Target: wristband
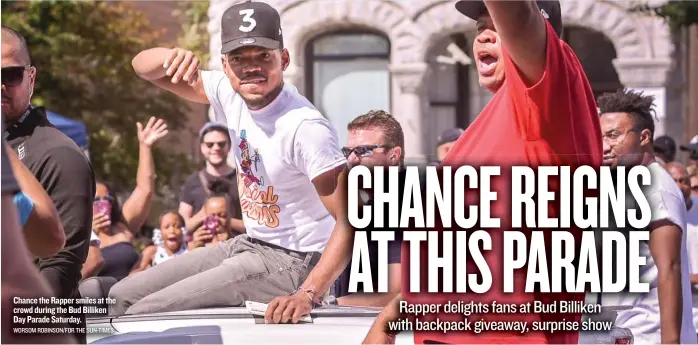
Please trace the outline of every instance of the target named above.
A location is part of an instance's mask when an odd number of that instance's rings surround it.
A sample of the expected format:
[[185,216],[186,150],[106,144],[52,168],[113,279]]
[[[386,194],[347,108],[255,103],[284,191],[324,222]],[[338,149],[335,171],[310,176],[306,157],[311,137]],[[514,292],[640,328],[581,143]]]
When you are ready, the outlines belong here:
[[302,291],[310,300],[313,305],[314,306],[321,305],[321,301],[316,298],[316,293],[313,289],[309,288],[304,288],[300,287],[297,291],[298,292]]

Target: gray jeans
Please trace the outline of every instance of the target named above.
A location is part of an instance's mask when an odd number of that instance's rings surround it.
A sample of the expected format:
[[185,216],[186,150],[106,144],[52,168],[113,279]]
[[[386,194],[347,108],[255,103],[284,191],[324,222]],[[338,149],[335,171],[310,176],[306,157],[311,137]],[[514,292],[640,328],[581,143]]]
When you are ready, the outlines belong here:
[[186,310],[211,307],[242,306],[248,300],[264,303],[269,303],[274,297],[287,295],[295,291],[306,278],[319,257],[321,253],[304,253],[291,251],[253,239],[243,234],[214,246],[205,248],[200,248],[128,277],[124,279],[112,287],[108,295],[117,301],[109,307],[109,315],[137,314]]

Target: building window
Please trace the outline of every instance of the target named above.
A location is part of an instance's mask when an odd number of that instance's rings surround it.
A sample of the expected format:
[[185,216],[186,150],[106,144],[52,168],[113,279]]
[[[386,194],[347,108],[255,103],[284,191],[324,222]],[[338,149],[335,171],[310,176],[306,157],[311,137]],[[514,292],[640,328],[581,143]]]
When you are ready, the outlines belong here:
[[372,32],[362,31],[360,32],[335,32],[319,36],[310,41],[306,47],[306,73],[307,97],[333,124],[339,136],[340,145],[345,145],[347,138],[346,127],[352,119],[373,109],[390,111],[390,76],[388,68],[390,59],[390,41],[384,35]]
[[426,148],[428,153],[435,158],[437,138],[444,130],[456,127],[466,129],[474,120],[490,99],[489,93],[478,86],[478,75],[472,53],[472,43],[475,33],[459,34],[445,36],[434,44],[429,50],[427,61],[430,66],[430,72],[425,81],[426,85],[425,89],[428,102],[428,107],[423,116],[423,133],[426,137]]
[[620,81],[616,70],[612,63],[617,56],[613,43],[606,37],[603,33],[586,28],[570,26],[565,28],[562,35],[562,39],[572,48],[580,61],[590,83],[593,92],[596,97],[606,92],[614,92],[623,86]]

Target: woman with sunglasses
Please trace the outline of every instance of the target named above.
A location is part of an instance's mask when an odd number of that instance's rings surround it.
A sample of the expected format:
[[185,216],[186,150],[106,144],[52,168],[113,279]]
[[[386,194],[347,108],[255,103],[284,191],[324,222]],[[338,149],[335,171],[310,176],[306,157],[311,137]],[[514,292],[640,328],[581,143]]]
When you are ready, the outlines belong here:
[[93,230],[98,236],[101,242],[101,248],[104,264],[98,276],[108,276],[121,280],[137,269],[140,258],[140,253],[131,242],[147,219],[151,205],[154,186],[155,171],[152,153],[152,146],[156,141],[165,136],[168,132],[166,123],[161,119],[151,118],[144,128],[139,122],[137,125],[139,145],[139,162],[137,176],[137,186],[121,208],[110,187],[105,182],[97,182],[96,187],[96,193],[93,210]]

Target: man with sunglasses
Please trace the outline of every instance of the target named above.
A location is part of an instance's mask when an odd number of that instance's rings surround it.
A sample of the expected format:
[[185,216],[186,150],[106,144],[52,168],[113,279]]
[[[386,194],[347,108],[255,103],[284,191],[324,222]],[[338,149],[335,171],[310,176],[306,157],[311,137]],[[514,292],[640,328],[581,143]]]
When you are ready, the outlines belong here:
[[[692,318],[692,300],[687,248],[687,213],[683,193],[671,176],[656,160],[653,146],[654,124],[654,98],[629,90],[621,90],[599,97],[600,118],[604,164],[613,168],[625,167],[626,171],[633,166],[643,165],[649,167],[652,182],[643,191],[652,211],[651,221],[646,229],[615,229],[629,231],[650,231],[649,241],[640,243],[639,253],[646,258],[647,265],[640,266],[640,282],[649,283],[649,293],[601,293],[601,304],[611,306],[633,306],[629,310],[619,311],[614,327],[630,329],[636,343],[670,344],[683,343],[696,343],[696,332]],[[634,200],[626,199],[626,209],[635,208]],[[608,224],[615,224],[615,219],[610,219]],[[599,261],[615,259],[601,257]]]
[[[95,183],[92,168],[87,158],[73,141],[49,123],[44,108],[31,106],[30,102],[33,91],[37,69],[32,66],[29,51],[23,36],[11,28],[2,25],[2,113],[4,117],[5,128],[3,135],[20,160],[38,180],[52,200],[58,212],[65,234],[66,243],[63,249],[53,256],[35,261],[42,273],[58,298],[79,298],[78,285],[81,278],[81,270],[87,256],[91,232],[92,204],[95,193]],[[82,322],[78,325],[71,325],[80,341],[85,342],[84,326],[84,313],[68,315],[78,317]]]
[[212,194],[210,185],[219,180],[225,180],[230,186],[230,229],[239,233],[245,233],[245,228],[243,222],[238,192],[236,170],[227,163],[227,158],[231,149],[231,142],[227,126],[214,122],[208,122],[201,129],[199,133],[200,151],[205,160],[205,168],[195,172],[189,176],[182,187],[180,198],[179,212],[185,220],[187,229],[193,230],[198,228],[204,221],[205,217],[203,210],[203,205]]
[[[348,143],[342,150],[350,166],[365,166],[371,168],[379,166],[388,167],[395,166],[403,168],[404,164],[404,135],[400,123],[391,115],[384,111],[371,111],[359,116],[348,124]],[[367,231],[369,261],[371,269],[373,293],[364,293],[364,288],[360,284],[356,293],[349,293],[352,264],[360,264],[350,262],[330,289],[331,296],[336,298],[336,305],[382,307],[389,303],[401,290],[401,251],[402,237],[400,229],[388,229],[381,226],[384,230],[395,230],[395,239],[388,243],[387,253],[388,271],[388,293],[376,293],[378,286],[378,256],[379,251],[377,242],[371,240],[371,232],[379,231],[378,227],[372,226],[360,231]],[[370,205],[373,198],[369,190],[361,190],[361,194],[365,205]],[[405,176],[402,169],[399,176],[401,192]],[[343,267],[337,267],[338,272]],[[402,201],[402,194],[398,199]]]

